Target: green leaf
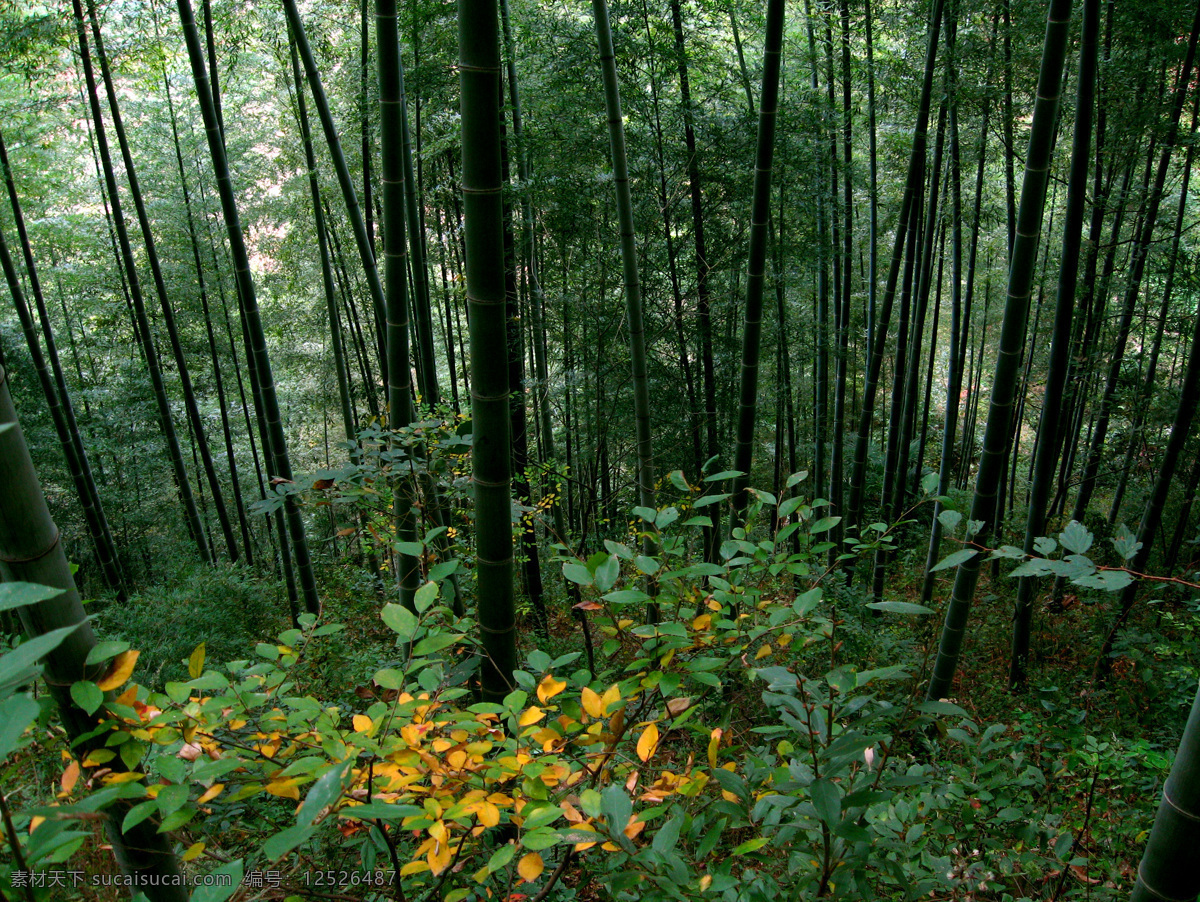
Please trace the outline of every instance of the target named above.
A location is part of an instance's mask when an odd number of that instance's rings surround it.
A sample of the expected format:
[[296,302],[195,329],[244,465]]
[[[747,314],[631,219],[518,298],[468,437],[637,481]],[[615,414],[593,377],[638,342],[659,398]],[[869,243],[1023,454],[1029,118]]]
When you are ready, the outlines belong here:
[[424,553],[424,548],[423,544],[419,542],[403,541],[398,541],[393,544],[395,549],[399,554],[414,557],[419,557]]
[[353,757],[336,765],[319,778],[308,791],[297,813],[297,825],[301,827],[309,827],[324,809],[336,801],[340,796],[345,786],[345,777],[354,761]]
[[487,866],[489,873],[493,873],[505,867],[510,863],[514,856],[516,851],[516,846],[510,843],[500,847],[497,851],[492,854]]
[[4,760],[16,746],[25,730],[37,717],[40,711],[40,705],[29,696],[24,694],[16,694],[0,701],[0,763]]
[[771,838],[764,836],[759,836],[746,841],[733,848],[730,854],[735,855],[743,855],[758,850],[767,844]]
[[953,532],[962,521],[962,514],[954,510],[941,510],[938,515],[938,520],[947,532]]
[[567,563],[563,565],[563,573],[565,578],[579,585],[585,586],[589,586],[593,584],[593,577],[590,571],[583,565],[576,563]]
[[841,794],[837,786],[828,779],[821,778],[814,781],[810,787],[810,798],[818,816],[827,825],[831,827],[836,825],[841,819]]
[[0,611],[12,609],[38,603],[61,595],[66,590],[25,582],[7,582],[0,584]]
[[694,502],[693,507],[698,508],[713,504],[722,502],[731,497],[731,493],[722,493],[702,496]]
[[801,482],[808,478],[809,472],[805,469],[804,471],[800,471],[789,476],[786,482],[786,486],[789,490]]
[[969,714],[964,709],[953,703],[942,700],[930,700],[922,703],[917,706],[917,710],[922,713],[940,715],[963,717],[969,717]]
[[658,512],[652,508],[641,506],[636,506],[632,508],[632,513],[648,523],[654,524]]
[[1086,553],[1093,543],[1094,538],[1091,532],[1077,521],[1071,520],[1059,536],[1059,540],[1063,547],[1068,551],[1080,554]]
[[963,548],[951,554],[932,567],[930,572],[934,572],[952,568],[957,566],[970,559],[978,554],[978,550]]
[[877,610],[886,611],[894,613],[905,614],[923,615],[936,613],[936,611],[926,606],[910,602],[896,601],[881,601],[867,604],[866,607]]
[[104,694],[94,682],[84,680],[74,683],[70,689],[71,699],[86,713],[92,716],[104,701]]
[[923,476],[920,483],[921,488],[923,495],[932,495],[936,493],[939,485],[939,474],[934,471]]
[[639,555],[635,558],[634,565],[643,573],[649,575],[653,574],[660,569],[660,565],[654,558],[643,555]]
[[8,683],[23,675],[47,654],[55,649],[82,624],[75,624],[70,626],[59,628],[35,637],[20,644],[17,648],[0,658],[0,685]]
[[680,470],[674,470],[668,473],[668,478],[672,485],[678,490],[682,492],[690,492],[692,488]]
[[226,902],[242,885],[244,873],[243,859],[239,858],[215,870],[207,879],[205,885],[199,885],[192,891],[191,902]]
[[440,581],[450,576],[458,570],[460,563],[456,558],[452,560],[442,561],[430,568],[429,577],[431,581]]
[[603,790],[601,797],[601,812],[606,820],[610,833],[620,834],[627,824],[632,811],[632,802],[628,794],[621,785],[611,784]]
[[735,478],[744,475],[741,471],[733,470],[727,470],[705,477],[704,481],[709,483],[722,481],[726,479]]
[[180,784],[164,786],[155,799],[161,816],[165,818],[175,813],[189,800],[189,786]]
[[665,528],[674,522],[679,518],[680,514],[677,508],[671,506],[659,512],[654,521],[655,527],[661,530]]
[[639,589],[624,589],[607,593],[602,597],[608,601],[617,604],[623,604],[638,603],[650,600],[651,596]]
[[1119,591],[1134,581],[1133,576],[1122,570],[1103,570],[1085,576],[1077,577],[1071,580],[1072,584],[1087,588],[1110,592]]
[[1045,556],[1052,554],[1058,547],[1054,539],[1047,537],[1038,537],[1034,539],[1034,548],[1038,554]]
[[609,591],[617,581],[620,573],[620,563],[616,555],[609,555],[603,563],[595,569],[595,585],[601,593]]
[[404,673],[394,668],[384,668],[375,673],[373,681],[383,689],[401,690],[404,686]]
[[266,860],[274,862],[308,839],[315,833],[317,828],[313,826],[299,824],[275,834],[263,844],[262,851]]
[[1132,559],[1142,547],[1142,543],[1137,541],[1136,537],[1123,522],[1118,528],[1117,535],[1113,537],[1111,541],[1117,553],[1121,555],[1123,560],[1128,561]]
[[788,517],[804,504],[804,499],[798,496],[786,499],[779,505],[778,512],[778,517],[781,519]]
[[125,651],[130,647],[128,642],[112,640],[98,642],[89,652],[85,662],[88,665],[101,663],[112,658]]
[[423,584],[416,591],[414,597],[414,603],[417,611],[422,613],[428,609],[435,601],[439,594],[439,587],[437,583],[431,581]]
[[121,828],[123,832],[127,832],[151,816],[157,811],[158,805],[157,799],[150,799],[137,804],[130,808],[123,819]]
[[411,639],[417,629],[418,621],[415,614],[400,604],[389,603],[384,606],[381,615],[384,623],[398,635],[400,639],[407,641]]
[[793,611],[798,617],[803,617],[810,613],[817,605],[821,600],[823,596],[823,590],[819,587],[815,587],[805,592],[796,598],[792,606]]
[[808,533],[815,535],[827,531],[841,521],[843,517],[837,516],[824,517],[816,521],[810,528]]
[[463,634],[449,633],[437,633],[421,640],[413,647],[413,654],[417,656],[432,654],[452,645],[463,638]]

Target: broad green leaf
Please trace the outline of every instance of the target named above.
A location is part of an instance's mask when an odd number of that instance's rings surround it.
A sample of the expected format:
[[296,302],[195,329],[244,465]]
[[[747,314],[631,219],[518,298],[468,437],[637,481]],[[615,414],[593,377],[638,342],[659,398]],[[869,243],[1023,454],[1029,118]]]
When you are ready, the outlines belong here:
[[1093,543],[1093,534],[1077,521],[1071,520],[1059,536],[1059,540],[1065,550],[1079,554],[1085,554]]
[[1047,556],[1053,553],[1057,548],[1057,542],[1053,539],[1049,537],[1038,537],[1034,539],[1034,549],[1039,555]]
[[398,635],[400,639],[407,641],[411,639],[417,628],[418,622],[416,615],[402,605],[395,603],[389,603],[384,606],[381,616],[385,624]]
[[354,761],[353,757],[336,765],[320,777],[309,790],[297,813],[297,825],[303,827],[311,825],[325,808],[334,803],[340,796],[345,786],[345,777]]
[[866,604],[867,608],[901,614],[923,615],[936,613],[936,611],[926,606],[914,603],[901,601],[884,601]]
[[815,535],[827,531],[841,521],[843,517],[837,516],[820,518],[809,529],[810,534]]
[[665,509],[659,512],[654,521],[655,527],[661,530],[665,528],[677,520],[680,515],[678,509],[672,506]]
[[458,570],[460,563],[456,558],[452,560],[444,561],[438,563],[431,568],[429,572],[429,579],[432,581],[440,581],[450,576]]
[[47,632],[21,643],[17,648],[0,658],[0,684],[5,684],[18,677],[23,675],[47,654],[55,649],[72,633],[81,625],[76,624]]
[[263,844],[262,852],[265,859],[274,862],[307,840],[315,833],[317,828],[309,825],[298,824],[274,835]]
[[1120,590],[1134,581],[1133,575],[1121,570],[1102,570],[1092,574],[1072,579],[1072,584],[1083,587],[1112,592]]
[[641,506],[636,506],[632,508],[632,513],[646,522],[652,524],[654,523],[658,512],[652,508]]
[[29,696],[24,694],[16,694],[0,701],[0,763],[4,760],[16,746],[27,727],[34,722],[40,711],[40,705]]
[[787,518],[805,503],[803,498],[798,496],[786,499],[779,505],[778,512],[779,519]]
[[721,493],[719,494],[705,495],[695,501],[692,507],[698,508],[713,504],[722,502],[731,497],[731,493]]
[[431,581],[425,583],[418,588],[414,597],[414,603],[418,612],[424,612],[434,603],[439,594],[439,587],[437,583]]
[[197,885],[191,896],[191,902],[226,902],[242,885],[244,873],[243,859],[239,858],[213,871],[206,880],[205,885]]
[[922,477],[920,485],[923,494],[928,495],[932,495],[937,492],[939,484],[939,474],[935,472],[931,472]]
[[836,825],[841,819],[841,794],[836,784],[825,778],[821,778],[814,781],[810,787],[810,798],[818,816],[827,825],[831,827]]
[[1141,548],[1142,544],[1123,522],[1118,528],[1117,535],[1112,538],[1112,545],[1125,562],[1131,560]]
[[589,586],[593,584],[593,577],[591,572],[583,565],[576,563],[567,563],[563,565],[563,573],[565,578],[579,585],[585,586]]
[[962,514],[954,510],[941,510],[938,515],[938,520],[947,532],[953,532],[962,521]]
[[0,583],[0,610],[8,610],[41,602],[61,595],[65,590],[45,586],[31,583],[19,582],[12,582]]
[[423,544],[419,542],[403,541],[398,541],[393,544],[395,549],[399,554],[414,557],[419,557],[424,553],[424,548]]
[[741,855],[756,851],[762,848],[770,841],[770,837],[760,836],[746,841],[733,848],[730,853],[732,855]]
[[403,672],[393,668],[384,668],[374,674],[373,681],[383,689],[400,690],[404,688],[404,676]]
[[431,635],[417,642],[413,649],[413,655],[421,656],[435,653],[454,644],[463,638],[463,634],[443,633]]
[[636,567],[643,573],[649,575],[653,574],[660,569],[660,565],[654,558],[643,555],[638,555],[634,562]]
[[620,573],[620,563],[616,555],[608,555],[606,559],[595,571],[595,585],[601,593],[607,592],[615,585]]
[[978,554],[978,550],[963,548],[949,555],[931,568],[931,572],[939,571],[955,567],[972,558]]
[[674,470],[668,473],[668,478],[672,485],[678,490],[682,492],[691,492],[691,485],[688,483],[680,470]]
[[727,470],[705,477],[704,481],[710,483],[738,477],[744,475],[741,471],[733,470]]
[[788,490],[808,478],[809,472],[805,470],[804,471],[800,471],[789,476],[786,482],[786,486]]
[[73,701],[88,715],[94,714],[104,700],[104,694],[94,682],[84,680],[74,683],[70,688],[70,694]]

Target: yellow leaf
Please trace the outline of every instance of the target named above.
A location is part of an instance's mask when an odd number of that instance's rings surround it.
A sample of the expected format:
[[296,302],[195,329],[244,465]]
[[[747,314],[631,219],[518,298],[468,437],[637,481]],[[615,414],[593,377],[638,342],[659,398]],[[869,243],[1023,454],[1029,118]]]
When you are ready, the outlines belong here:
[[116,754],[112,749],[105,748],[92,750],[83,761],[83,767],[96,767],[106,763],[114,758]]
[[587,714],[594,718],[600,718],[603,714],[603,703],[600,695],[588,687],[584,687],[581,694],[581,702]]
[[707,874],[700,878],[699,886],[702,892],[707,890],[713,881],[712,875]]
[[429,865],[425,860],[419,859],[407,863],[401,867],[400,872],[401,876],[405,876],[429,870]]
[[80,766],[76,761],[72,760],[65,769],[60,781],[61,788],[64,793],[70,793],[77,781],[80,774]]
[[206,844],[202,842],[196,842],[190,846],[182,856],[182,860],[186,862],[194,860],[196,858],[204,851]]
[[530,882],[536,879],[544,870],[544,861],[538,852],[530,852],[522,858],[518,864],[518,873],[526,882]]
[[695,618],[692,623],[693,630],[698,631],[702,631],[706,630],[710,627],[712,620],[712,616],[709,614],[704,614]]
[[352,719],[354,732],[359,733],[368,733],[373,726],[373,722],[369,716],[362,714],[355,714]]
[[605,691],[602,697],[602,713],[607,714],[616,703],[620,701],[620,688],[615,684]]
[[30,835],[32,835],[38,827],[45,821],[45,817],[41,816],[33,816],[30,821],[29,830]]
[[201,676],[205,659],[205,643],[201,642],[194,650],[191,654],[188,661],[188,672],[191,679],[195,679]]
[[755,660],[759,660],[770,655],[773,650],[771,645],[768,643],[762,646],[757,652],[755,656]]
[[215,783],[197,799],[197,804],[202,804],[213,799],[221,793],[225,788],[224,784],[219,783]]
[[297,786],[297,781],[294,777],[281,781],[269,783],[265,788],[267,793],[279,797],[299,800],[299,792]]
[[103,691],[112,691],[125,684],[131,676],[140,653],[136,650],[127,650],[116,657],[105,676],[97,682],[97,686]]
[[523,727],[528,726],[537,722],[545,716],[543,711],[539,708],[535,706],[525,711],[519,718],[519,725]]
[[537,695],[539,699],[543,704],[547,703],[549,699],[560,693],[566,688],[567,684],[565,681],[559,681],[554,678],[552,674],[547,674],[538,686],[537,691]]
[[717,753],[724,731],[720,728],[715,728],[710,735],[710,741],[708,745],[707,752],[708,761],[712,769],[716,769],[717,765]]
[[136,698],[138,685],[131,685],[120,695],[113,700],[115,704],[128,706],[132,705]]
[[143,775],[139,772],[131,771],[132,772],[113,773],[105,776],[104,781],[106,785],[128,783],[141,779]]
[[659,741],[659,732],[657,726],[651,723],[642,734],[637,743],[637,754],[641,761],[646,762],[653,754]]

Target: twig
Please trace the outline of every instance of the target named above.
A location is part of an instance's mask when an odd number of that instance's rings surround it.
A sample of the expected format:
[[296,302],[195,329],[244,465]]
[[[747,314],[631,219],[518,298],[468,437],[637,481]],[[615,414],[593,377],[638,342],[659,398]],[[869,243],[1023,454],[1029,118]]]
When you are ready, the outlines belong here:
[[530,902],[543,902],[554,886],[564,873],[570,861],[574,851],[574,846],[567,848],[562,860],[551,875],[545,886],[533,898]]

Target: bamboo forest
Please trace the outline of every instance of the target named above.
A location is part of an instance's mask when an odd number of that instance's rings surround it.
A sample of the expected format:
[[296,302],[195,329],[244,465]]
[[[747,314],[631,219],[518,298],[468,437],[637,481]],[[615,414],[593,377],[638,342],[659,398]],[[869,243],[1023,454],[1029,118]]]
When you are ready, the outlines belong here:
[[612,902],[834,900],[877,902],[1196,902],[1200,879],[1200,200],[1191,200],[1200,132],[1199,0],[0,0],[0,902]]

